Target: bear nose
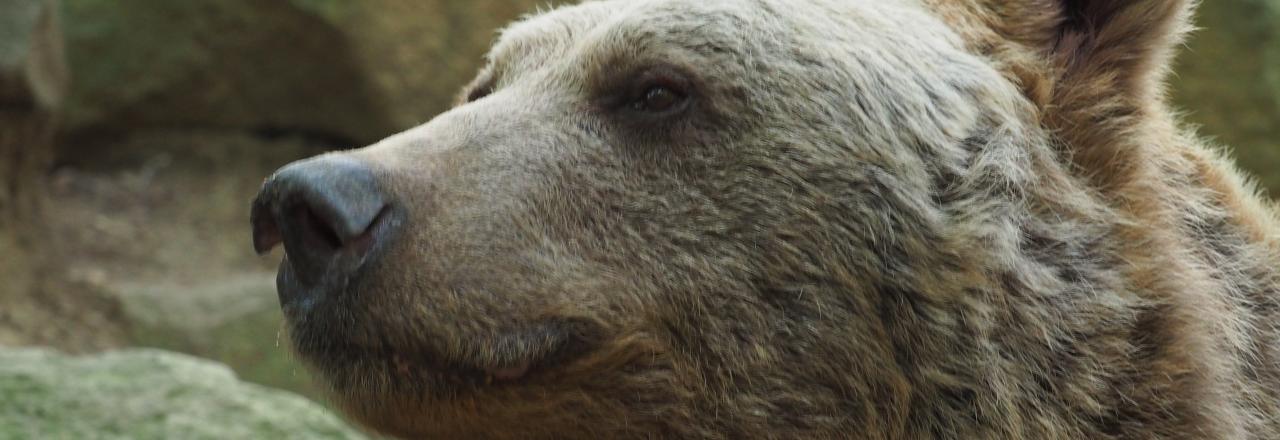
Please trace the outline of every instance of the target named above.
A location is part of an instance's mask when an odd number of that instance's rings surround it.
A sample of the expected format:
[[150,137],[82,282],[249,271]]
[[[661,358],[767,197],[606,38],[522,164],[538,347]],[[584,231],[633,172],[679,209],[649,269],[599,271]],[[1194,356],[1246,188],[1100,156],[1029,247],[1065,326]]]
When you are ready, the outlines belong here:
[[387,201],[371,168],[354,159],[341,156],[323,156],[288,165],[277,172],[265,182],[252,207],[251,218],[255,250],[262,255],[283,241],[287,261],[296,277],[305,285],[313,286],[324,280],[345,279],[362,265],[366,256],[386,233],[383,220],[389,210]]

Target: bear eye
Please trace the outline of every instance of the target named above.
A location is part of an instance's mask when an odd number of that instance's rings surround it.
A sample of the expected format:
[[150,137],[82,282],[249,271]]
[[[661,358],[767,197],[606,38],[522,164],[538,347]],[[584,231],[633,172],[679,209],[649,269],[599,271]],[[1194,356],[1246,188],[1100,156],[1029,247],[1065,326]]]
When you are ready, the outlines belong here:
[[686,99],[684,94],[670,87],[662,85],[656,85],[650,87],[644,92],[642,97],[633,102],[631,106],[633,110],[654,113],[664,113],[674,109]]

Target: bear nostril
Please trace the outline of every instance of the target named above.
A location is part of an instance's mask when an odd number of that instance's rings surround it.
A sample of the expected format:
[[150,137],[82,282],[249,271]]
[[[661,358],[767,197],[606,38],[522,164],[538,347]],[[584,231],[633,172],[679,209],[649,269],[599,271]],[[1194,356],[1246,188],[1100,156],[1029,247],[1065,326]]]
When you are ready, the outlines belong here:
[[252,209],[251,220],[254,250],[260,255],[264,255],[276,246],[283,242],[283,238],[278,225],[275,220],[269,209],[265,207],[259,202],[255,202]]
[[306,286],[316,286],[326,280],[345,280],[365,263],[365,257],[392,227],[383,220],[390,207],[371,169],[359,161],[342,156],[325,156],[291,164],[281,169],[265,183],[253,205],[251,217],[255,250],[263,254],[282,242],[285,248],[287,268]]
[[343,247],[343,241],[334,230],[331,222],[327,222],[320,218],[309,206],[303,204],[295,207],[287,214],[291,219],[291,223],[300,227],[305,246],[318,249],[338,250]]

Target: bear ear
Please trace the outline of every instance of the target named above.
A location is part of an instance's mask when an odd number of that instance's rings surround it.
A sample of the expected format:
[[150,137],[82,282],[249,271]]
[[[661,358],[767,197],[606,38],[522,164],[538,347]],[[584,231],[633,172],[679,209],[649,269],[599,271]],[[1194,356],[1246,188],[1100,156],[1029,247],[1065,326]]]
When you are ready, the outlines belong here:
[[[1040,87],[1036,92],[1049,92],[1054,89],[1080,91],[1085,84],[1090,89],[1140,100],[1156,98],[1171,61],[1174,50],[1190,27],[1190,16],[1198,0],[925,0],[944,13],[967,9],[995,33],[989,36],[973,35],[976,41],[985,41],[987,46],[1013,43],[1031,51],[1051,71],[1045,73],[1050,84],[1023,84],[1028,87]],[[1032,100],[1044,106],[1051,97],[1055,106],[1063,104],[1060,96],[1033,95]],[[961,29],[971,29],[972,21],[961,22]]]
[[1162,124],[1169,114],[1165,102],[1165,83],[1175,50],[1190,27],[1190,18],[1195,0],[1046,0],[1058,11],[1041,49],[1048,58],[1051,77],[1047,105],[1043,110],[1044,123],[1056,133],[1074,163],[1102,189],[1141,179],[1134,168],[1158,153],[1152,150],[1169,140],[1141,138],[1133,133],[1162,133],[1166,131],[1141,129],[1146,124]]
[[1163,82],[1171,63],[1174,50],[1190,27],[1189,20],[1195,1],[1191,0],[1051,0],[1051,6],[1057,10],[1045,49],[1057,71],[1060,90],[1078,90],[1083,85],[1101,92],[1118,95],[1138,102],[1160,99]]
[[1041,123],[1053,131],[1064,149],[1080,169],[1096,178],[1099,184],[1108,185],[1126,179],[1132,164],[1141,162],[1150,152],[1146,146],[1161,143],[1151,139],[1136,139],[1131,133],[1155,131],[1135,128],[1168,117],[1164,99],[1164,84],[1175,50],[1190,27],[1190,18],[1197,0],[923,0],[932,5],[981,51],[996,58],[1039,110]]

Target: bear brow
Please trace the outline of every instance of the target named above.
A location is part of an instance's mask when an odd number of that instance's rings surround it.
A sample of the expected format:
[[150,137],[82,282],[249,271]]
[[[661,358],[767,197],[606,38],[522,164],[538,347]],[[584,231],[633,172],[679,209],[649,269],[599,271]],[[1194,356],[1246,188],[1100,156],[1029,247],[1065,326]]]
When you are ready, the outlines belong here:
[[527,18],[501,30],[498,38],[487,58],[495,73],[506,71],[509,65],[516,64],[519,60],[553,58],[552,54],[567,52],[582,34],[581,24],[588,21],[580,16],[585,14],[560,14],[550,13]]

